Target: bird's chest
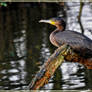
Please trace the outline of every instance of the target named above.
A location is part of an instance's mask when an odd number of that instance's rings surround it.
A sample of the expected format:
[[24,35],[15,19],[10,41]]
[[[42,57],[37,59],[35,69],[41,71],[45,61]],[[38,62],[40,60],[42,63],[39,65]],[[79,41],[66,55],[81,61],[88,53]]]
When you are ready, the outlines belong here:
[[54,46],[59,47],[59,45],[55,38],[55,33],[51,33],[50,36],[50,41]]

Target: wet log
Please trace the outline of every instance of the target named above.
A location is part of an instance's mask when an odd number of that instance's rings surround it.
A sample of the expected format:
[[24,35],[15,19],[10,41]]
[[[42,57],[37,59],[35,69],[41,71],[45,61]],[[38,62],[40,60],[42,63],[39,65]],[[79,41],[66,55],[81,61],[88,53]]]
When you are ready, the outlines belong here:
[[64,45],[60,47],[56,50],[55,49],[54,55],[53,53],[50,57],[44,64],[40,70],[36,75],[32,81],[29,85],[27,89],[36,90],[38,90],[39,89],[47,83],[48,83],[49,80],[56,70],[61,64],[64,60],[64,56],[62,55],[65,55],[69,52],[67,51],[71,48],[67,45]]
[[64,45],[60,47],[56,50],[55,50],[54,54],[52,54],[50,58],[46,61],[40,70],[33,79],[31,83],[29,85],[27,89],[34,90],[38,90],[46,84],[47,84],[49,80],[56,70],[63,62],[65,60],[72,62],[76,62],[80,63],[84,65],[89,69],[92,69],[92,60],[87,59],[83,59],[85,58],[79,56],[79,55],[74,52],[73,53],[72,47],[71,49],[69,45]]
[[79,54],[75,53],[71,48],[68,53],[65,57],[65,60],[71,62],[75,62],[79,63],[83,65],[88,69],[92,69],[92,58],[89,58],[81,57]]

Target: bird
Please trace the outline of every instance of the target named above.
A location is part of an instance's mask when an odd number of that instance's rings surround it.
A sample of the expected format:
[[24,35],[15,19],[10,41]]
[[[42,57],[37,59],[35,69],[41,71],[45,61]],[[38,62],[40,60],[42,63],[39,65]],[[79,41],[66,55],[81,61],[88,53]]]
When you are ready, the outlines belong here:
[[48,23],[55,26],[57,28],[55,30],[51,32],[50,37],[50,41],[54,46],[59,47],[63,45],[64,44],[68,44],[73,50],[74,51],[84,58],[92,58],[92,40],[90,39],[86,36],[81,33],[73,31],[74,30],[66,30],[66,23],[64,18],[60,17],[54,17],[56,18],[51,18],[47,20],[43,19],[38,22],[42,23],[40,22],[47,23]]

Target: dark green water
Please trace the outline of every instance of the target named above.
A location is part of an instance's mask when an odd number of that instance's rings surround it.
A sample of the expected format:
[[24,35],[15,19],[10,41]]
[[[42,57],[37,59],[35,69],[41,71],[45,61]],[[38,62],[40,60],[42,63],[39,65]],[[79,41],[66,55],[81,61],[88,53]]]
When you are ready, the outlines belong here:
[[[47,19],[53,17],[60,16],[64,16],[67,21],[67,29],[73,30],[76,31],[81,32],[80,27],[77,21],[77,17],[79,9],[79,3],[67,3],[65,8],[59,5],[61,4],[58,3],[13,3],[6,7],[0,7],[0,89],[23,89],[28,86],[32,79],[40,68],[40,67],[49,57],[54,51],[56,48],[50,43],[49,38],[50,33],[56,28],[52,26],[47,24],[40,24],[38,21],[41,19]],[[79,64],[75,63],[64,62],[58,69],[55,74],[50,80],[48,84],[43,87],[43,89],[91,89],[92,87],[92,71],[87,69],[83,66]],[[86,35],[90,38],[92,38],[91,32],[92,30],[91,25],[92,27],[92,5],[90,4],[85,3],[85,5],[84,9],[86,12],[83,11],[82,20],[85,31],[84,35]]]

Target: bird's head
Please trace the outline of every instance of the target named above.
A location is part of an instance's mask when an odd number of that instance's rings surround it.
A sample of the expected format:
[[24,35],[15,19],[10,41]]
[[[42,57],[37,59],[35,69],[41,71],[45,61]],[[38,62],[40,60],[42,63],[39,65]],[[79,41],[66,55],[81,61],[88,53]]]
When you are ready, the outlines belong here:
[[65,29],[66,25],[66,24],[63,18],[59,17],[55,18],[52,18],[48,20],[41,20],[38,22],[42,22],[51,24],[57,27],[58,29],[63,30]]

